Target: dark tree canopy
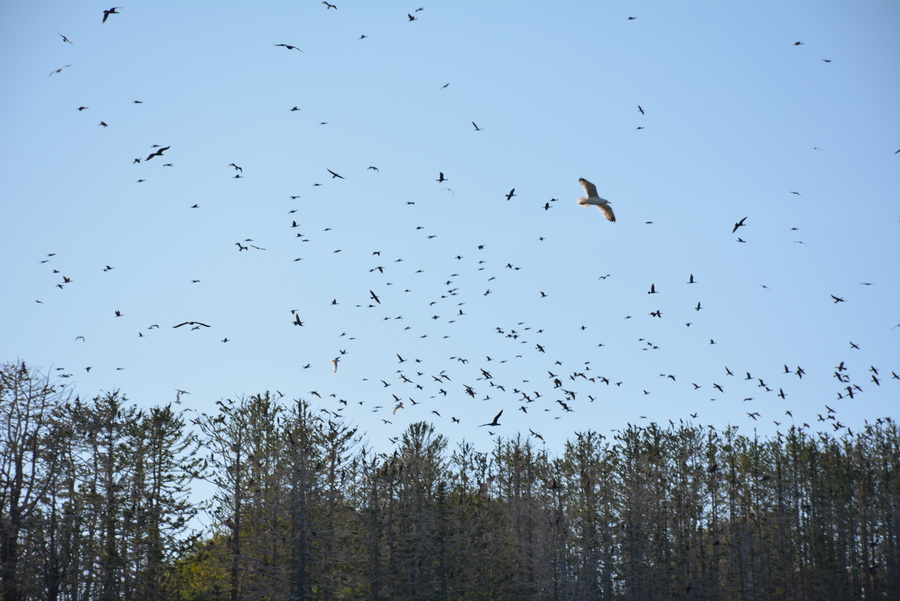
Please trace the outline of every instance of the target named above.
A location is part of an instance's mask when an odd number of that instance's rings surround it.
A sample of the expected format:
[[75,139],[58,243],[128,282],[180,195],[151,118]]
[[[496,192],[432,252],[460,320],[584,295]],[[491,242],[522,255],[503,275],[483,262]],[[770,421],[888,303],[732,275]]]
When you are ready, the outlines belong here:
[[[893,599],[900,588],[898,533],[900,434],[892,418],[878,418],[858,432],[833,436],[793,426],[769,439],[687,423],[627,427],[610,438],[593,431],[577,432],[556,457],[527,437],[498,438],[491,452],[479,452],[466,442],[453,449],[431,423],[412,423],[389,452],[373,453],[356,429],[332,412],[318,411],[303,400],[275,400],[266,393],[217,403],[217,412],[187,419],[168,405],[141,410],[116,391],[83,401],[20,362],[0,368],[0,592],[4,601],[97,599],[366,600],[442,599],[519,600],[852,600]],[[189,494],[200,482],[213,491],[203,503]]]

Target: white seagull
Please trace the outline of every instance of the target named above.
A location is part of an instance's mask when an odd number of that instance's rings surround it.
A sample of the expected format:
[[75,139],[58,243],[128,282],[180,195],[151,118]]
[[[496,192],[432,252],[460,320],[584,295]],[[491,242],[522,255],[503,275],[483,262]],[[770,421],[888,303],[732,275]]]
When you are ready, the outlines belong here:
[[333,368],[335,374],[337,372],[338,364],[340,358],[339,356],[334,358],[331,361]]
[[598,196],[597,190],[594,184],[581,177],[578,181],[584,188],[587,198],[579,197],[577,201],[580,206],[596,206],[602,213],[605,218],[611,222],[615,222],[616,218],[610,206],[610,202]]

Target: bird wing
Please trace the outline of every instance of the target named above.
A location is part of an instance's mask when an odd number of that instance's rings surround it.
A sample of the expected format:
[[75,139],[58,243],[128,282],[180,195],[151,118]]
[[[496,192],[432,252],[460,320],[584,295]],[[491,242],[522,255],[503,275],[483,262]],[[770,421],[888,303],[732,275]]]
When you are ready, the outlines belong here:
[[611,207],[607,204],[596,205],[605,218],[611,222],[615,222],[616,220],[615,216]]
[[584,189],[586,194],[589,198],[594,197],[598,197],[597,189],[596,189],[595,185],[583,178],[579,178],[579,182]]

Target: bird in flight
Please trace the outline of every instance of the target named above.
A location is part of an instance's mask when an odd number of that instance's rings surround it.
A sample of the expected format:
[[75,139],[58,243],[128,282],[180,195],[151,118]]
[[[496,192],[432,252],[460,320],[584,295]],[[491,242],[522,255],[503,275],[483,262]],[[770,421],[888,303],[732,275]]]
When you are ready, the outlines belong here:
[[471,122],[475,129],[475,131],[481,131],[481,127],[480,129],[474,121],[472,122]]
[[498,420],[501,416],[503,412],[503,410],[501,410],[493,419],[491,422],[483,424],[478,427],[489,426],[497,426],[501,425]]
[[735,224],[733,228],[732,233],[736,232],[738,228],[746,226],[745,225],[745,221],[748,217],[745,217]]
[[333,179],[336,178],[344,179],[344,177],[336,173],[329,169],[326,169],[332,176]]
[[106,11],[105,9],[103,12],[103,16],[102,23],[105,23],[107,20],[109,15],[114,14],[121,14],[116,11],[121,8],[123,7],[114,7]]
[[51,75],[59,73],[64,69],[73,66],[69,64],[70,65],[65,65],[54,70],[48,75],[48,77],[53,76]]
[[173,328],[178,328],[187,325],[202,327],[208,327],[206,328],[212,327],[206,324],[201,322],[191,321],[187,321],[173,326]]
[[58,34],[62,39],[65,43],[73,44],[74,43],[70,40],[64,35],[58,32],[57,31]]
[[838,297],[834,295],[831,295],[831,298],[834,299],[834,303],[845,302],[845,299]]
[[227,166],[231,166],[234,167],[236,171],[238,171],[242,172],[242,168],[234,163],[231,163]]
[[331,365],[332,363],[334,373],[336,373],[338,368],[338,364],[340,360],[340,356],[337,356],[331,360]]
[[379,297],[373,292],[375,291],[370,290],[370,296],[377,304],[381,304]]
[[609,201],[599,197],[595,185],[583,178],[578,179],[588,197],[579,197],[577,201],[580,206],[596,206],[601,212],[605,218],[611,222],[616,222],[615,214],[609,205]]
[[158,149],[153,153],[148,156],[145,160],[145,161],[149,161],[151,159],[155,156],[163,156],[163,152],[164,152],[172,147],[171,146],[167,146]]
[[646,113],[645,112],[640,105],[637,105],[637,107],[639,111],[642,115]]
[[326,5],[326,10],[330,9],[334,9],[337,10],[337,6],[333,4],[328,3],[327,1],[323,1],[322,4],[325,5]]
[[511,200],[512,197],[516,196],[515,193],[515,188],[514,188],[510,190],[510,191],[506,196],[507,201]]
[[411,22],[417,20],[417,18],[411,14],[408,13],[407,18],[408,16],[408,22]]
[[444,176],[443,172],[439,172],[439,177],[436,181],[440,183],[441,182],[448,181]]
[[297,50],[301,52],[303,52],[301,49],[295,46],[287,44],[279,43],[281,44],[274,44],[274,46],[280,47],[284,47],[288,50]]

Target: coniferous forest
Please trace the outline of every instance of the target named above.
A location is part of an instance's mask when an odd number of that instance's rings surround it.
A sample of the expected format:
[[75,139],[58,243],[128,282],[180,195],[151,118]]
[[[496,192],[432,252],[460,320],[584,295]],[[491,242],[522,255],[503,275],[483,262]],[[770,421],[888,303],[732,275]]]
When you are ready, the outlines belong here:
[[[170,405],[140,410],[118,391],[85,399],[23,363],[4,364],[0,378],[0,570],[3,600],[402,600],[406,599],[483,600],[818,600],[895,599],[900,587],[900,478],[900,435],[892,418],[877,418],[860,431],[835,428],[835,435],[815,431],[806,424],[785,424],[775,437],[761,439],[735,428],[720,430],[690,423],[626,427],[609,438],[592,431],[577,432],[558,456],[550,455],[530,437],[498,438],[491,453],[477,452],[465,442],[454,447],[428,422],[411,423],[388,453],[371,451],[351,424],[302,400],[275,399],[267,393],[219,402],[213,414],[178,411]],[[200,503],[195,489],[210,491]]]

